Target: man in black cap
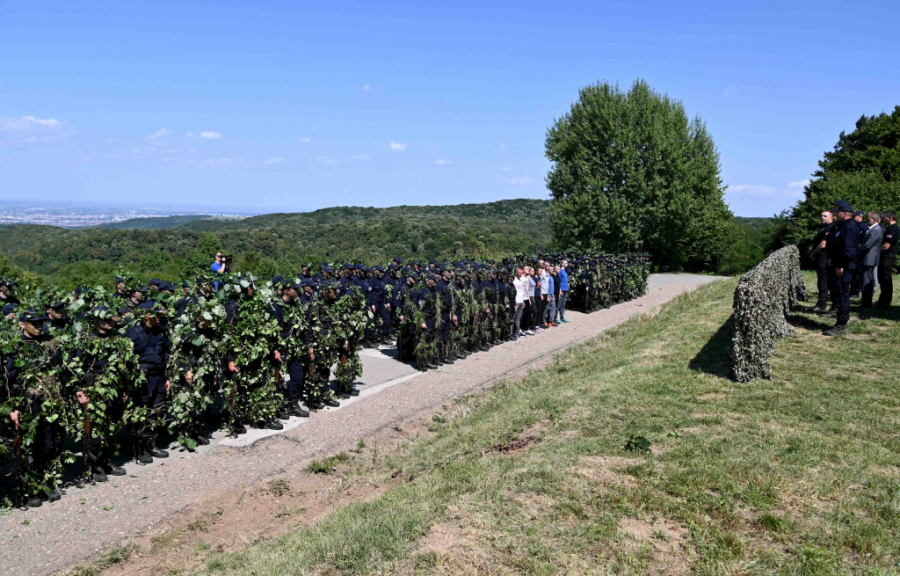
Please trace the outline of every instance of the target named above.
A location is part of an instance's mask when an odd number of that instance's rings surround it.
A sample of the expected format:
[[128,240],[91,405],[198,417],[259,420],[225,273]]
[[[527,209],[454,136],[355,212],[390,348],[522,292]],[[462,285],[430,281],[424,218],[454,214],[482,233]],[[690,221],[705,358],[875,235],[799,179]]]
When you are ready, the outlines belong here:
[[44,324],[44,334],[52,336],[63,334],[70,324],[70,320],[66,315],[66,308],[69,303],[59,297],[48,304],[46,311],[48,319]]
[[128,297],[126,286],[126,277],[115,277],[115,291],[113,295],[114,298],[124,299]]
[[152,299],[141,303],[134,311],[137,323],[126,332],[126,337],[132,341],[134,352],[138,355],[140,368],[147,379],[141,389],[136,391],[133,400],[146,414],[146,421],[133,430],[133,441],[136,460],[142,464],[152,463],[152,458],[166,458],[169,454],[155,445],[156,439],[155,429],[165,408],[166,395],[172,385],[167,376],[167,367],[170,351],[170,342],[166,331],[162,325],[162,320],[167,312],[157,301]]
[[13,290],[16,284],[16,280],[5,279],[0,279],[0,304],[5,305],[18,305],[19,301],[14,294]]
[[[857,247],[857,255],[861,257],[861,248],[869,228],[866,219],[865,213],[861,211],[854,211],[853,215],[853,219],[857,226],[859,243]],[[858,261],[858,266],[854,272],[851,284],[850,291],[851,298],[856,298],[860,296],[862,285],[862,267]]]
[[849,320],[850,308],[849,295],[852,276],[857,267],[856,257],[859,243],[858,234],[858,228],[852,218],[853,210],[849,203],[844,200],[837,200],[834,205],[837,222],[826,247],[829,259],[829,280],[833,296],[837,304],[835,313],[825,313],[826,317],[835,317],[836,325],[822,333],[828,336],[845,334]]
[[22,439],[33,434],[33,442],[17,444],[18,473],[15,504],[38,508],[44,500],[55,501],[61,498],[59,490],[62,464],[59,458],[63,448],[64,432],[57,415],[64,413],[65,407],[59,402],[60,396],[52,387],[55,379],[46,377],[56,371],[60,363],[60,354],[44,345],[48,339],[43,333],[43,323],[49,319],[42,311],[32,308],[20,313],[19,320],[22,333],[21,340],[6,360],[0,401],[2,405],[3,431],[10,430],[9,436]]
[[825,313],[829,308],[828,303],[829,299],[828,264],[828,256],[826,250],[828,236],[831,232],[834,225],[834,217],[831,211],[826,210],[821,213],[821,226],[813,241],[813,249],[810,255],[810,260],[816,265],[817,279],[818,299],[816,304],[811,311],[815,313]]
[[[121,319],[112,309],[100,306],[86,312],[84,316],[93,326],[93,331],[82,339],[80,345],[66,360],[66,365],[72,377],[67,380],[67,387],[78,408],[88,423],[82,436],[84,454],[90,465],[90,472],[95,483],[107,481],[107,474],[122,476],[126,474],[125,469],[111,462],[110,458],[116,451],[117,435],[124,412],[126,390],[121,382],[122,368],[137,370],[138,358],[131,350],[131,345],[118,334],[116,328]],[[109,362],[112,357],[116,357],[116,363]]]
[[302,282],[287,285],[282,289],[280,298],[276,299],[272,306],[273,313],[279,325],[282,363],[287,369],[288,379],[284,391],[285,399],[283,407],[278,416],[283,419],[290,416],[309,417],[309,412],[301,408],[299,403],[303,394],[304,376],[303,356],[311,345],[311,332],[308,328],[308,319],[296,302],[303,289]]
[[876,306],[881,309],[890,309],[893,297],[893,291],[892,276],[894,267],[896,263],[898,239],[900,239],[900,227],[897,223],[896,212],[888,209],[882,216],[882,226],[884,230],[884,235],[880,260],[878,268],[878,281],[880,289],[880,294]]
[[372,311],[376,321],[380,316],[381,322],[380,333],[372,336],[378,340],[377,344],[385,344],[389,341],[392,328],[391,311],[391,301],[386,299],[386,291],[384,279],[384,269],[380,266],[376,265],[373,269],[373,277],[368,280],[370,290],[367,296],[369,306]]

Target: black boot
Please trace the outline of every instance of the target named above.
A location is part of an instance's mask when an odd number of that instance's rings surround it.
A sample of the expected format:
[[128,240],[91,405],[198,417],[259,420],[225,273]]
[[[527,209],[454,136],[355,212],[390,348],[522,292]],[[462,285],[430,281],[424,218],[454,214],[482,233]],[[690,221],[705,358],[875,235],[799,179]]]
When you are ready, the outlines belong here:
[[101,465],[104,471],[107,475],[118,476],[123,476],[127,474],[126,470],[122,467],[112,463],[108,461],[104,461]]
[[283,430],[283,426],[280,422],[274,421],[267,423],[263,426],[264,429],[275,430]]
[[105,482],[108,480],[107,476],[103,467],[99,465],[92,466],[92,481],[98,483]]
[[823,335],[827,336],[831,336],[844,335],[847,333],[847,323],[838,322],[836,325],[829,329],[823,331]]
[[42,498],[35,496],[30,498],[26,502],[26,506],[29,508],[36,508],[42,506]]
[[300,407],[298,401],[289,401],[285,409],[288,414],[292,416],[301,417],[309,417],[309,412],[305,410]]
[[167,458],[170,454],[166,451],[161,449],[156,446],[156,435],[148,435],[145,441],[146,451],[151,457],[158,458]]
[[323,403],[325,406],[332,407],[339,407],[340,403],[336,400],[332,399],[327,399],[329,400],[324,400]]

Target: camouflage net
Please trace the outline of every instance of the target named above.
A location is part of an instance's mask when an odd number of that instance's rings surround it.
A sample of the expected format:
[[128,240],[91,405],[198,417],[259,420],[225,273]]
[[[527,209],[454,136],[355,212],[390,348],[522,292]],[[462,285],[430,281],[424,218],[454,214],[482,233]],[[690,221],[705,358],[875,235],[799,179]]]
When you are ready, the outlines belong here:
[[741,278],[734,293],[733,318],[732,377],[739,382],[747,382],[759,378],[771,378],[769,359],[773,352],[776,339],[793,335],[794,331],[787,322],[785,316],[790,311],[796,300],[796,287],[803,286],[798,247],[788,246],[773,253]]

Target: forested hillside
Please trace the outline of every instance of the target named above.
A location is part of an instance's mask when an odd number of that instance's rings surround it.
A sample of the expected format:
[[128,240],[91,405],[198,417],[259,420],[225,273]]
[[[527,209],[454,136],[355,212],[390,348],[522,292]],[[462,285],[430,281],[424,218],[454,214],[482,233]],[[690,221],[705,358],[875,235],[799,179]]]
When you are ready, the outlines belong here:
[[173,215],[171,216],[134,218],[121,221],[108,223],[97,226],[97,228],[108,229],[162,229],[175,227],[188,222],[210,218],[210,216],[204,215]]
[[485,258],[519,252],[531,253],[553,248],[548,221],[548,202],[539,200],[510,200],[492,203],[446,206],[375,208],[342,207],[295,214],[270,214],[231,222],[196,220],[168,229],[116,230],[95,228],[70,230],[48,226],[26,226],[0,227],[0,252],[6,256],[9,264],[46,277],[65,285],[103,281],[117,268],[127,268],[142,277],[159,276],[174,278],[191,275],[209,266],[213,250],[221,249],[233,255],[238,269],[252,271],[262,276],[295,271],[301,262],[347,260],[384,263],[393,257],[425,259],[469,255]]

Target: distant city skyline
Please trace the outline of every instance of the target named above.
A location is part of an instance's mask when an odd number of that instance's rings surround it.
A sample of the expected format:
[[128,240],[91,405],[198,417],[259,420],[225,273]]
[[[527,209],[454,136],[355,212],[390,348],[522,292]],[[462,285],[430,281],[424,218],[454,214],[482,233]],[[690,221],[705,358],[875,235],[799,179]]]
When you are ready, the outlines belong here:
[[727,203],[738,216],[770,216],[795,204],[824,152],[833,148],[841,131],[852,131],[859,116],[889,112],[899,102],[900,84],[893,27],[900,13],[900,2],[784,2],[725,3],[702,0],[691,3],[502,2],[441,5],[408,2],[307,4],[275,0],[266,3],[161,1],[152,3],[95,2],[88,4],[10,0],[0,10],[0,198],[5,201],[157,202],[194,204],[207,211],[292,212],[339,206],[443,205],[520,198],[550,198],[543,181],[550,165],[544,156],[545,130],[575,102],[580,87],[600,81],[618,82],[625,90],[638,78],[683,103],[688,114],[704,120],[719,149]]

